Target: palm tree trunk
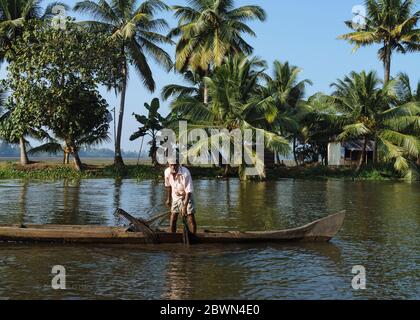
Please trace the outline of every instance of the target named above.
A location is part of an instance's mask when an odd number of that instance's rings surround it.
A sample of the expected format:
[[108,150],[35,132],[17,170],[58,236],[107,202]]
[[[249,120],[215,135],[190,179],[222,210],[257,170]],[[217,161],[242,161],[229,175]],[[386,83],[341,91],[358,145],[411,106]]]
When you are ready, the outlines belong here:
[[78,152],[77,150],[73,150],[72,152],[73,162],[77,171],[81,171],[83,170],[82,165],[82,163],[78,154]]
[[26,142],[24,138],[22,136],[19,140],[20,150],[20,161],[21,165],[27,165],[30,163],[28,157],[26,149]]
[[299,165],[297,157],[296,149],[297,145],[296,136],[293,136],[293,153],[294,159],[296,166],[300,166]]
[[392,54],[390,46],[387,44],[385,44],[385,50],[384,65],[385,71],[384,80],[384,84],[386,84],[390,81],[391,67],[391,54]]
[[[65,145],[66,150],[66,154],[68,155],[72,154],[71,155],[73,158],[73,162],[76,170],[78,171],[82,171],[83,167],[78,152],[78,148],[74,146],[74,144],[71,140],[67,140],[65,141],[66,147]],[[66,159],[67,161],[68,157],[67,155],[67,159]]]
[[377,138],[376,135],[374,141],[373,158],[373,164],[375,167],[378,163],[378,151],[377,142]]
[[230,168],[229,164],[226,164],[224,170],[224,177],[227,178],[229,174],[229,170]]
[[238,169],[239,177],[240,181],[247,181],[248,179],[247,175],[245,173],[246,169],[246,165],[244,163],[240,165]]
[[[122,86],[120,106],[118,122],[116,139],[115,144],[115,154],[114,165],[117,167],[123,167],[124,165],[121,150],[121,143],[122,131],[124,115],[125,104],[127,84],[127,61],[124,59],[122,67]],[[123,47],[123,53],[125,50]]]
[[207,84],[204,84],[204,104],[206,104],[207,106],[208,102],[208,89]]
[[63,159],[63,163],[64,165],[68,165],[69,163],[69,159],[70,155],[68,151],[66,151],[68,150],[64,151]]
[[368,139],[367,137],[364,137],[364,142],[363,146],[362,153],[361,157],[360,157],[358,166],[356,170],[356,173],[359,173],[362,168],[366,158],[366,151],[367,147]]
[[[204,98],[204,104],[208,105],[209,96],[209,92],[208,87],[203,78],[204,86],[203,94]],[[210,65],[209,65],[207,70],[205,71],[204,76],[205,77],[207,77],[209,73],[210,67]]]

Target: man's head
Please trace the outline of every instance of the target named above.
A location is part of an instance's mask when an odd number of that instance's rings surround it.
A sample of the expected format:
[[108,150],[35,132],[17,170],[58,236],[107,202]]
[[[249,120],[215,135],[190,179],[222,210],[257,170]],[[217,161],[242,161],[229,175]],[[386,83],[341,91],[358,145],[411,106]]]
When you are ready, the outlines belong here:
[[179,169],[179,160],[176,158],[170,158],[172,159],[168,159],[168,164],[170,168],[172,174],[177,174]]

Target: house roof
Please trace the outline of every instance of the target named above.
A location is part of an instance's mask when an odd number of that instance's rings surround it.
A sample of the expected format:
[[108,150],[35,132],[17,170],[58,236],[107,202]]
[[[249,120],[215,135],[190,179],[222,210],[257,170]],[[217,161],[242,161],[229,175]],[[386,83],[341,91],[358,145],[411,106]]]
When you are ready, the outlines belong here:
[[[362,140],[353,140],[349,141],[343,142],[342,146],[347,149],[353,151],[362,151],[363,149],[364,141]],[[369,151],[374,151],[374,141],[370,140],[369,140],[367,144],[367,146],[366,150]]]

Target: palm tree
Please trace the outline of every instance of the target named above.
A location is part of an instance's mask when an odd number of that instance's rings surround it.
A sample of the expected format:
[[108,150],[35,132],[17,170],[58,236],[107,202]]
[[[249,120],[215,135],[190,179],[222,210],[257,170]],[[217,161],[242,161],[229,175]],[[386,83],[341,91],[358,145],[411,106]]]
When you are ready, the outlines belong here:
[[282,63],[278,61],[274,61],[274,77],[267,77],[267,85],[263,89],[265,97],[270,96],[272,97],[278,111],[276,119],[273,123],[273,129],[284,136],[291,134],[293,143],[293,152],[296,164],[298,164],[296,152],[297,142],[297,138],[301,128],[300,123],[305,112],[305,105],[303,100],[305,95],[305,90],[307,85],[312,85],[311,81],[307,79],[299,81],[298,78],[302,70],[295,66],[290,66],[288,62]]
[[[350,43],[356,45],[355,50],[362,46],[377,44],[382,45],[378,52],[379,59],[383,62],[385,71],[384,81],[385,85],[391,79],[391,59],[394,51],[405,54],[406,52],[420,51],[420,30],[416,28],[417,23],[420,16],[420,11],[413,13],[416,5],[416,0],[366,0],[365,5],[367,9],[366,25],[364,29],[357,29],[350,33],[342,35],[338,38],[346,40]],[[354,28],[354,24],[350,21],[345,22],[350,28]]]
[[[33,148],[28,151],[28,154],[35,155],[41,153],[56,154],[63,153],[63,164],[69,164],[69,158],[72,153],[72,148],[66,143],[64,138],[55,137],[48,137],[47,142],[37,147]],[[99,145],[110,140],[108,133],[108,125],[105,125],[100,128],[86,134],[82,134],[76,138],[73,145],[78,150],[84,147],[90,147],[94,146]],[[75,155],[74,162],[77,169],[80,170],[81,168],[81,161],[78,153],[73,153]]]
[[27,150],[29,143],[26,137],[29,137],[36,140],[41,140],[48,136],[47,132],[41,129],[36,130],[30,127],[26,127],[22,136],[17,139],[12,133],[14,129],[17,126],[21,125],[21,123],[16,124],[12,119],[13,113],[13,109],[8,109],[4,110],[4,106],[6,101],[7,91],[2,84],[0,87],[0,138],[4,140],[8,143],[15,144],[19,144],[20,154],[20,161],[21,165],[27,165],[31,163],[29,160]]
[[[262,99],[260,93],[261,87],[259,83],[266,76],[262,68],[266,63],[256,58],[249,59],[239,54],[226,59],[225,63],[215,69],[212,78],[203,78],[208,87],[210,100],[208,104],[204,103],[193,96],[181,96],[172,103],[172,112],[183,115],[184,119],[189,120],[193,127],[198,127],[210,129],[219,129],[220,133],[216,135],[212,135],[209,139],[216,138],[228,141],[232,145],[239,143],[221,129],[226,129],[230,132],[239,129],[242,133],[245,129],[260,130],[264,133],[265,146],[271,150],[287,154],[289,147],[288,142],[282,137],[266,129],[266,124],[272,123],[276,117],[277,111],[272,102],[272,97]],[[192,155],[200,151],[202,146],[211,142],[207,139],[202,139],[188,152]],[[264,163],[258,157],[256,165],[261,176],[264,176],[263,169]],[[240,145],[245,154],[251,155],[252,147],[245,145]],[[245,179],[244,172],[245,166],[243,160],[240,169],[240,177]]]
[[335,89],[333,101],[336,109],[337,120],[341,122],[343,128],[338,138],[342,140],[357,138],[363,140],[363,148],[361,157],[356,171],[360,171],[363,165],[369,140],[375,140],[374,162],[376,163],[379,155],[385,161],[394,161],[394,167],[398,172],[407,173],[410,168],[409,157],[418,158],[420,144],[418,135],[406,134],[405,130],[410,127],[414,127],[418,132],[420,121],[420,107],[418,103],[410,102],[399,106],[395,88],[397,84],[397,79],[391,80],[381,88],[382,83],[374,72],[364,72],[359,73],[353,72],[348,76],[332,84]]
[[120,42],[121,63],[118,67],[121,71],[121,76],[122,80],[120,86],[121,98],[115,145],[115,158],[114,162],[117,167],[124,166],[121,151],[121,142],[124,114],[127,85],[129,74],[129,64],[131,63],[142,80],[145,87],[153,93],[156,87],[147,56],[151,57],[158,63],[164,66],[169,70],[172,66],[172,61],[168,53],[163,50],[159,45],[162,44],[170,44],[173,42],[167,37],[158,32],[169,27],[165,20],[155,18],[156,11],[169,10],[169,7],[163,2],[159,0],[148,0],[138,4],[138,0],[128,0],[124,1],[118,0],[101,0],[97,3],[93,1],[82,1],[77,3],[74,8],[75,12],[90,13],[96,21],[86,21],[84,24],[96,30],[107,33],[113,38]]
[[21,124],[16,124],[13,120],[13,110],[9,110],[0,115],[0,137],[7,142],[13,144],[18,144],[20,152],[20,164],[24,166],[31,163],[28,156],[27,147],[30,146],[29,142],[27,139],[28,137],[36,140],[40,140],[44,139],[48,137],[48,133],[41,129],[34,129],[30,127],[26,127],[22,136],[17,139],[12,133],[14,129]]
[[[398,75],[399,83],[398,81],[397,92],[397,96],[399,100],[399,104],[404,104],[412,102],[417,102],[420,106],[420,79],[417,83],[416,90],[413,89],[410,82],[409,76],[405,73],[399,73]],[[416,135],[415,128],[409,128],[409,130]],[[420,166],[420,155],[417,159],[417,165]]]
[[420,79],[417,83],[416,89],[414,90],[411,85],[409,76],[405,73],[399,73],[397,77],[399,80],[397,87],[397,95],[399,100],[401,104],[412,102],[419,102],[420,104]]
[[152,140],[148,143],[151,145],[150,152],[150,157],[152,158],[152,162],[155,167],[158,164],[157,159],[157,152],[158,148],[157,143],[157,136],[158,132],[164,128],[164,124],[166,119],[160,115],[158,111],[160,107],[159,99],[156,98],[152,100],[151,104],[145,103],[144,105],[148,112],[148,117],[142,115],[134,114],[136,119],[142,126],[130,137],[130,141],[133,141],[141,137],[143,138],[148,135]]
[[[257,19],[264,22],[266,16],[265,12],[261,7],[249,5],[236,8],[234,0],[190,0],[188,6],[172,6],[175,13],[175,17],[179,20],[178,26],[171,31],[169,35],[172,37],[180,36],[176,48],[176,70],[183,72],[189,69],[204,76],[208,76],[211,68],[220,66],[227,55],[241,53],[248,55],[252,54],[253,48],[244,40],[243,35],[255,36],[254,32],[245,22]],[[208,103],[208,91],[205,85],[204,90],[203,99],[204,103]]]
[[172,84],[165,86],[162,90],[162,98],[165,100],[172,98],[176,99],[182,96],[193,96],[199,100],[203,101],[203,86],[202,77],[197,73],[191,71],[187,71],[182,74],[186,85]]
[[336,109],[331,108],[331,98],[320,92],[310,96],[306,101],[302,101],[298,106],[299,111],[292,119],[298,123],[300,145],[296,153],[306,155],[306,159],[316,163],[319,162],[319,157],[321,157],[322,162],[324,165],[328,165],[328,145],[341,131],[340,122],[337,120]]

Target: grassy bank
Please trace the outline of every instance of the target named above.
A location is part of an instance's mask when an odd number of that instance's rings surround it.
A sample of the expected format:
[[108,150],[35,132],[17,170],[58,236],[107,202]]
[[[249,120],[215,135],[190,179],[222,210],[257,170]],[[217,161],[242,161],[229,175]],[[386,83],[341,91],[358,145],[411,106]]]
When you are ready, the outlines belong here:
[[[133,164],[126,165],[124,169],[116,170],[113,165],[105,164],[87,164],[82,172],[77,171],[70,165],[64,165],[53,163],[38,163],[22,166],[13,162],[0,162],[0,179],[22,179],[49,180],[72,179],[72,180],[102,178],[128,178],[141,180],[152,179],[162,179],[164,168],[162,167],[155,168],[148,164],[133,165]],[[221,171],[217,168],[191,168],[191,172],[195,178],[216,178]]]
[[375,181],[398,180],[402,179],[392,169],[384,167],[382,168],[377,168],[367,167],[363,169],[357,174],[353,168],[332,168],[324,166],[316,166],[314,167],[280,167],[267,170],[267,178],[270,179],[286,178],[299,179],[311,179],[315,180],[331,179],[354,180],[366,180]]
[[[139,165],[131,164],[127,165],[123,170],[116,170],[113,166],[108,163],[93,162],[96,164],[87,164],[85,170],[82,172],[75,171],[72,166],[66,166],[56,163],[46,163],[42,162],[24,166],[8,161],[10,162],[0,162],[0,179],[27,179],[48,180],[71,179],[76,180],[80,179],[109,178],[129,178],[141,180],[150,179],[162,179],[164,167],[154,168],[148,164],[143,164]],[[311,179],[315,180],[326,179],[361,180],[370,180],[374,181],[389,180],[396,180],[401,179],[393,171],[388,168],[372,169],[374,168],[366,168],[356,175],[353,169],[345,168],[332,168],[321,166],[315,167],[279,167],[267,169],[267,179],[272,180],[285,178],[298,179]],[[222,170],[218,168],[208,167],[191,167],[190,169],[194,178],[216,178],[222,176]],[[232,169],[230,176],[237,177],[237,170]]]

